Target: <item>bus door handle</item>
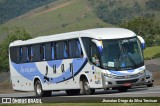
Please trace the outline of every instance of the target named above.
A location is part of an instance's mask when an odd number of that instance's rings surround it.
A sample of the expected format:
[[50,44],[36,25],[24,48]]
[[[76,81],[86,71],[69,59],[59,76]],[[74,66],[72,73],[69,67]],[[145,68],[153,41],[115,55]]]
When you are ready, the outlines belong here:
[[73,63],[70,63],[70,71],[72,74],[73,80],[74,82],[74,73],[73,70],[74,72],[73,67]]
[[53,73],[56,73],[56,65],[57,64],[53,65]]
[[61,68],[62,74],[64,71],[64,63],[63,65],[62,63]]

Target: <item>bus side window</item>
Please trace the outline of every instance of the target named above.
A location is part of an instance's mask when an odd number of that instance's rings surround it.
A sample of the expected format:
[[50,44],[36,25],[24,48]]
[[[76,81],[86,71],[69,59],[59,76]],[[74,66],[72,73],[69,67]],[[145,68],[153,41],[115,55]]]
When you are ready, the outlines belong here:
[[83,56],[80,43],[77,39],[72,39],[74,40],[69,40],[69,57],[72,58],[78,58],[83,57],[82,54]]
[[64,41],[58,41],[60,42],[56,42],[56,59],[64,59],[68,58],[67,47],[67,43]]
[[11,47],[10,50],[10,55],[11,61],[15,63],[19,63],[20,62],[19,57],[19,53],[20,55],[19,51],[19,47]]
[[42,55],[43,53],[42,60],[45,60],[46,59],[45,55],[46,57],[46,51],[45,53],[46,45],[44,44],[42,44],[42,48],[43,50]]
[[52,52],[51,50],[52,54],[52,58],[54,61],[55,57],[55,43],[52,43]]
[[100,63],[98,54],[98,50],[96,44],[91,41],[91,38],[84,38],[86,37],[82,38],[83,43],[85,48],[85,50],[87,54],[87,56],[90,62],[97,66],[100,66]]
[[90,55],[90,46],[91,38],[84,38],[86,37],[82,38],[83,46],[84,44],[85,51],[89,60],[90,60],[91,56]]
[[30,53],[31,55],[30,50],[31,52],[30,48],[32,47],[28,46],[27,49],[27,62],[30,62]]
[[98,53],[97,46],[93,43],[91,41],[91,52],[90,50],[91,55],[90,53],[91,58],[91,62],[97,66],[100,66],[100,62],[98,57]]
[[19,47],[19,63],[22,63],[22,47]]
[[77,46],[78,48],[77,53],[78,57],[83,57],[83,54],[80,42],[79,41],[78,39],[77,41]]
[[68,58],[68,52],[67,54],[68,51],[67,42],[64,42],[64,52],[63,50],[64,54],[64,57],[65,59]]
[[45,56],[44,58],[44,44],[41,44],[40,47],[40,60],[44,60]]
[[22,62],[24,63],[28,62],[28,54],[27,56],[28,50],[27,51],[28,47],[27,46],[23,46],[25,47],[22,47]]
[[39,53],[40,49],[40,45],[38,44],[30,46],[28,48],[28,58],[30,62],[36,62],[40,61],[40,51]]
[[34,47],[31,46],[30,49],[31,49],[30,52],[30,61],[33,61],[34,53]]
[[45,50],[44,49],[44,54],[45,60],[51,60],[52,58],[52,43],[46,43],[44,48]]

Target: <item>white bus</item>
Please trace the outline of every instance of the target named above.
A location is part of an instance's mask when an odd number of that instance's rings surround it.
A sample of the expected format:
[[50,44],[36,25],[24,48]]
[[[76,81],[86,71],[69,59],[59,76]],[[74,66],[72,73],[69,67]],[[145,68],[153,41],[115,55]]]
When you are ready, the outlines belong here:
[[59,34],[41,37],[36,38],[23,41],[20,40],[12,42],[9,47],[9,57],[10,69],[12,85],[14,90],[23,91],[34,91],[37,97],[47,96],[51,96],[52,91],[56,91],[63,90],[69,95],[84,94],[93,94],[95,91],[95,89],[108,89],[110,88],[119,90],[120,92],[124,92],[132,86],[135,85],[140,85],[144,83],[145,79],[145,69],[143,54],[143,50],[145,46],[145,43],[142,37],[138,36],[133,32],[127,29],[119,28],[98,28],[96,29],[92,29],[80,31]]

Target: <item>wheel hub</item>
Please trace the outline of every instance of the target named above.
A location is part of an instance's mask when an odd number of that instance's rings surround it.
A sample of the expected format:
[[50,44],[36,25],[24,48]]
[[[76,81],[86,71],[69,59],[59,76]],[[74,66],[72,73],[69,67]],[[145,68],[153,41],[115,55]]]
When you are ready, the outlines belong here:
[[41,87],[38,83],[37,88],[37,94],[41,94],[41,90],[42,92]]
[[88,90],[89,88],[89,83],[87,82],[85,82],[84,85],[85,90]]

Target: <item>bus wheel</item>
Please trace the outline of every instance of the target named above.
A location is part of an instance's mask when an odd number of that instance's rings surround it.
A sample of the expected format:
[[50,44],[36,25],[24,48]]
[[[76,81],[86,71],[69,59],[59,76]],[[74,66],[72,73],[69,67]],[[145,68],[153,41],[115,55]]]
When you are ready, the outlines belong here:
[[87,79],[85,79],[81,82],[83,83],[83,87],[82,88],[84,92],[84,94],[88,95],[93,94],[95,93],[95,89],[91,89],[89,83]]
[[41,83],[38,79],[35,83],[35,86],[34,86],[36,97],[47,97],[51,96],[52,91],[43,91]]
[[42,97],[43,95],[42,85],[41,84],[39,80],[38,79],[35,83],[35,86],[34,86],[36,97]]
[[119,90],[117,91],[121,92],[125,92],[129,89],[126,87],[121,87],[117,89]]
[[74,89],[76,90],[66,90],[66,94],[69,95],[76,95],[80,94],[80,90],[78,89]]

